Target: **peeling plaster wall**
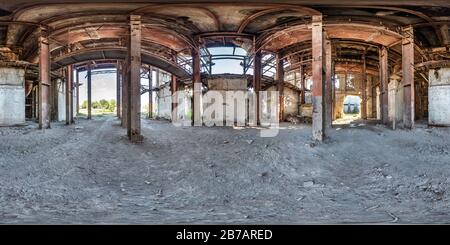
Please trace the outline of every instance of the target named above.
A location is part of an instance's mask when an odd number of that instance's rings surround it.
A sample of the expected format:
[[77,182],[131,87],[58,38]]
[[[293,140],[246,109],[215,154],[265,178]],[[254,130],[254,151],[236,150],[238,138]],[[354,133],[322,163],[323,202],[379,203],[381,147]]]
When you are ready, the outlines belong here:
[[171,95],[170,86],[166,86],[162,87],[157,93],[158,102],[157,113],[158,117],[167,119],[171,119],[172,98]]
[[0,68],[0,126],[8,126],[25,123],[25,89],[24,85],[25,81],[24,76],[25,73],[23,69],[19,68]]
[[286,118],[287,115],[298,115],[299,113],[299,93],[296,91],[286,87],[284,89],[284,117]]
[[431,69],[429,72],[429,97],[429,124],[432,125],[446,126],[450,126],[450,68],[442,68],[440,69]]
[[388,117],[390,122],[393,123],[393,127],[397,127],[395,126],[403,122],[403,88],[400,80],[395,79],[391,79],[388,85],[388,102],[389,100],[388,107],[389,108]]

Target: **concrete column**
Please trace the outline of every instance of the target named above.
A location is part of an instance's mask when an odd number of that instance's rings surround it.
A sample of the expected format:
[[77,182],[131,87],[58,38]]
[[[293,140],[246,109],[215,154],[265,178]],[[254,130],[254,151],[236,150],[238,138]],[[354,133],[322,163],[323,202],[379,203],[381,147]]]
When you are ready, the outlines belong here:
[[151,66],[150,65],[148,73],[149,87],[149,111],[148,118],[153,118],[153,83],[152,74],[153,70]]
[[322,141],[324,137],[324,127],[325,123],[324,116],[325,112],[323,94],[325,80],[324,67],[324,50],[323,46],[324,42],[322,16],[318,15],[312,17],[312,55],[313,59],[312,64],[312,78],[313,82],[312,95],[313,112],[312,113],[313,120],[312,125],[312,133],[313,139],[317,140]]
[[254,63],[254,71],[253,86],[255,95],[255,100],[256,107],[255,105],[256,111],[255,110],[256,123],[258,125],[260,125],[261,110],[260,99],[261,82],[262,74],[262,55],[260,50],[259,50],[255,52]]
[[367,119],[367,82],[366,63],[366,56],[365,51],[362,56],[363,65],[362,72],[362,80],[361,91],[362,95],[361,110],[361,118],[365,120]]
[[450,126],[450,67],[442,67],[437,69],[430,69],[429,72],[428,105],[429,121],[429,125],[438,126]]
[[[324,90],[325,94],[325,103],[324,101],[325,107],[325,128],[329,128],[328,129],[332,128],[332,112],[333,96],[332,65],[332,53],[331,40],[327,39],[326,38],[324,43],[325,55],[324,54],[325,61],[325,86]],[[323,32],[323,36],[325,36],[326,32]]]
[[121,73],[122,81],[121,85],[122,97],[121,95],[122,103],[121,101],[122,107],[122,118],[121,123],[122,127],[127,128],[129,127],[127,125],[128,123],[128,79],[129,81],[128,72],[129,66],[128,57],[128,53],[126,58],[124,64],[123,62],[121,68]]
[[402,80],[404,100],[403,121],[403,126],[410,129],[414,127],[415,111],[415,103],[414,78],[414,38],[413,29],[412,25],[407,27],[403,28],[402,53]]
[[193,102],[194,102],[192,107],[193,123],[194,126],[202,126],[202,92],[201,73],[200,52],[199,48],[194,48],[192,51],[193,73]]
[[172,99],[172,107],[171,116],[172,122],[176,122],[178,113],[177,112],[178,100],[177,93],[178,89],[177,78],[175,75],[172,75],[171,87]]
[[283,62],[281,59],[281,55],[277,53],[276,64],[276,73],[277,89],[279,93],[279,107],[278,105],[279,111],[279,120],[280,122],[284,121],[284,107],[285,109],[284,100],[284,76],[285,74],[284,69]]
[[386,47],[382,46],[379,50],[379,65],[380,71],[379,69],[380,76],[379,74],[380,86],[380,111],[381,119],[383,124],[387,125],[389,121],[389,113],[388,100],[389,96],[388,91],[389,76],[388,63],[388,51]]
[[87,65],[87,109],[88,113],[87,118],[88,120],[92,119],[92,81],[91,69],[91,65],[89,62]]
[[79,85],[80,87],[79,78],[79,72],[77,68],[76,71],[76,113],[78,117],[79,111],[79,106],[80,108],[79,101]]
[[42,35],[39,39],[39,73],[40,77],[39,84],[39,129],[45,129],[50,128],[51,101],[51,89],[50,66],[49,43],[47,36]]
[[301,102],[300,100],[301,105],[305,104],[306,102],[305,96],[306,94],[306,89],[305,78],[304,65],[300,65],[300,79],[301,95]]
[[10,126],[25,123],[25,71],[23,68],[15,67],[1,67],[0,70],[0,126]]
[[72,65],[68,65],[66,71],[66,85],[65,90],[66,94],[65,99],[65,108],[66,120],[66,124],[68,125],[74,122],[73,117],[73,96],[72,92],[73,82],[73,72]]
[[121,62],[119,61],[117,61],[116,66],[116,114],[118,118],[120,118],[122,117],[121,112],[121,74]]
[[141,84],[140,80],[141,78],[140,74],[141,72],[141,17],[137,15],[130,15],[130,27],[129,56],[130,60],[129,83],[129,95],[128,100],[129,102],[128,115],[129,122],[127,126],[130,133],[129,137],[132,142],[140,142],[144,139],[141,134]]

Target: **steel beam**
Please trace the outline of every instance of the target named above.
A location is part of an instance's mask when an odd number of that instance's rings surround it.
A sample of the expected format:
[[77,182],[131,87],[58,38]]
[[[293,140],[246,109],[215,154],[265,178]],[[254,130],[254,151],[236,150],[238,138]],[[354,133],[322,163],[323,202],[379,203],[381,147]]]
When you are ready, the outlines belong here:
[[312,17],[312,55],[313,59],[312,64],[312,78],[313,82],[312,93],[312,101],[313,107],[312,118],[313,116],[312,125],[312,135],[314,140],[322,141],[324,137],[324,127],[325,123],[324,116],[325,112],[323,95],[324,91],[325,76],[324,67],[324,61],[325,61],[323,56],[324,48],[323,24],[321,15],[316,15]]
[[202,126],[202,111],[201,113],[202,107],[202,90],[201,75],[200,52],[199,48],[194,48],[192,51],[193,73],[193,102],[192,106],[193,124],[195,126]]
[[283,60],[281,59],[281,55],[278,53],[276,56],[276,73],[277,89],[279,93],[279,107],[278,105],[279,111],[279,120],[280,122],[284,121],[284,110],[285,106],[284,101],[284,77],[285,73],[284,71]]
[[388,51],[386,47],[382,46],[379,50],[379,58],[380,76],[379,74],[380,82],[380,110],[381,120],[383,124],[387,125],[388,123],[388,86],[389,80],[388,59]]
[[[332,114],[333,96],[332,63],[332,53],[331,40],[326,38],[324,42],[325,54],[324,56],[325,60],[325,97],[324,95],[325,101],[325,128],[328,129],[332,128],[332,124],[333,118]],[[327,34],[324,31],[323,35]]]
[[88,63],[87,66],[87,113],[87,118],[88,120],[92,119],[92,82],[91,67],[91,63]]
[[39,73],[40,77],[39,82],[39,129],[45,129],[50,128],[50,123],[51,105],[50,101],[51,93],[50,62],[50,58],[49,43],[48,39],[45,35],[41,34],[39,41]]
[[142,142],[143,138],[141,134],[141,90],[140,92],[141,86],[140,77],[141,69],[141,17],[138,15],[130,15],[130,21],[129,52],[130,65],[129,78],[129,93],[128,102],[129,100],[128,117],[129,121],[128,125],[129,137],[132,142]]
[[403,127],[410,129],[414,127],[414,122],[415,114],[414,116],[415,101],[414,94],[415,96],[414,87],[414,35],[412,26],[408,26],[403,28],[402,50],[402,74],[404,98],[403,103],[404,103],[403,118]]

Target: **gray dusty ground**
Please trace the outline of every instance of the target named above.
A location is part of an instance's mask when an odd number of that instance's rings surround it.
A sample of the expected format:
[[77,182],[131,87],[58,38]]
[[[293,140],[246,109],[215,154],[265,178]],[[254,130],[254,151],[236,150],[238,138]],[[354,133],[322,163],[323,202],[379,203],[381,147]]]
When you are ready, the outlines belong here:
[[450,128],[418,128],[412,131],[392,130],[372,125],[333,130],[329,140],[321,144],[310,144],[311,126],[285,124],[278,137],[272,138],[259,138],[257,129],[207,128],[175,128],[168,122],[142,120],[145,143],[137,145],[128,142],[118,120],[106,117],[90,121],[80,120],[77,125],[69,126],[54,124],[52,130],[38,131],[35,124],[14,128],[0,128],[0,223],[147,223],[156,224],[201,223],[280,224],[315,223],[450,223],[449,177],[450,173]]

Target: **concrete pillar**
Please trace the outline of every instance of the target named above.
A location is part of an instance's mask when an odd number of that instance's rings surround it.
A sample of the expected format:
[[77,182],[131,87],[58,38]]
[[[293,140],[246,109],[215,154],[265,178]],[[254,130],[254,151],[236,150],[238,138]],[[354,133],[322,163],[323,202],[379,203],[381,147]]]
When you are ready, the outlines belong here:
[[255,110],[256,124],[260,125],[261,110],[260,99],[261,82],[262,74],[262,55],[260,50],[259,50],[255,52],[254,63],[254,71],[253,84],[254,92],[256,96],[254,97],[256,106],[255,105],[256,112]]
[[51,89],[50,66],[49,43],[47,36],[42,35],[39,39],[39,73],[40,77],[39,84],[39,129],[45,129],[50,128],[51,101]]
[[388,112],[389,114],[388,100],[389,96],[388,91],[389,76],[388,63],[388,52],[387,47],[383,46],[379,49],[379,65],[380,71],[379,69],[380,76],[379,74],[380,84],[380,107],[379,105],[381,119],[383,124],[387,125],[389,121],[389,117]]
[[153,118],[153,79],[152,74],[153,70],[151,66],[150,65],[148,73],[149,87],[149,111],[148,118]]
[[129,122],[127,126],[130,133],[129,137],[132,142],[141,142],[143,139],[141,132],[141,81],[140,83],[141,75],[140,77],[141,71],[141,17],[137,15],[130,15],[130,26],[129,55],[130,60],[129,62],[130,66],[129,77],[129,95],[128,99],[129,103],[128,111],[128,116]]
[[78,117],[80,105],[79,104],[79,85],[80,87],[79,78],[79,72],[77,68],[76,71],[76,114]]
[[10,126],[25,123],[25,70],[22,68],[6,67],[2,67],[0,70],[0,126]]
[[430,69],[429,72],[428,104],[429,121],[429,125],[438,126],[450,126],[450,67],[443,67],[438,69]]
[[[325,89],[324,87],[325,94],[324,99],[325,97],[325,128],[328,129],[332,128],[332,112],[333,96],[332,63],[332,53],[331,40],[329,39],[325,39],[324,45],[325,51],[325,56],[324,54],[325,62]],[[323,35],[324,37],[326,33],[324,31]]]
[[317,15],[312,17],[312,55],[313,59],[312,64],[312,78],[313,82],[312,93],[312,102],[313,106],[312,119],[312,135],[314,140],[322,141],[324,137],[324,124],[325,126],[324,115],[325,112],[323,94],[325,80],[324,63],[324,50],[323,46],[324,42],[322,17],[321,15]]
[[402,53],[402,80],[404,100],[403,121],[403,126],[410,129],[414,127],[415,111],[415,103],[414,78],[414,41],[413,26],[408,26],[403,28]]
[[68,65],[66,71],[66,83],[65,90],[66,94],[65,99],[65,104],[66,124],[68,125],[74,122],[73,115],[73,96],[72,92],[73,84],[73,72],[72,65]]
[[89,62],[87,65],[87,109],[88,113],[87,118],[88,120],[92,119],[92,82],[91,65]]
[[300,78],[301,96],[301,100],[300,104],[302,105],[306,103],[306,97],[305,99],[306,93],[305,74],[304,69],[304,65],[300,65]]
[[116,114],[118,118],[120,118],[122,117],[121,112],[121,79],[121,62],[119,61],[117,61],[116,66]]
[[280,122],[284,121],[284,110],[285,106],[284,101],[284,78],[285,74],[284,69],[283,62],[281,59],[281,55],[277,53],[276,64],[276,73],[277,89],[279,93],[279,107],[278,105],[279,111],[279,120]]
[[192,106],[193,124],[195,126],[202,126],[202,92],[201,73],[200,52],[199,48],[194,48],[192,51],[193,73],[193,102],[194,102]]
[[367,82],[366,63],[366,57],[365,50],[362,56],[363,65],[362,70],[362,79],[361,90],[362,96],[361,94],[362,99],[361,106],[361,118],[365,120],[367,119]]
[[178,89],[177,78],[175,75],[172,75],[171,88],[172,98],[171,96],[172,102],[172,111],[171,118],[172,122],[176,122],[178,118],[177,117],[178,113],[177,112],[178,100],[177,93]]
[[122,107],[122,118],[121,123],[122,127],[127,128],[128,128],[128,91],[129,93],[128,85],[129,81],[128,72],[129,66],[128,57],[128,53],[126,58],[124,64],[123,62],[121,68],[122,78],[122,89],[121,87],[122,94],[121,99],[122,97],[122,103],[121,101]]

